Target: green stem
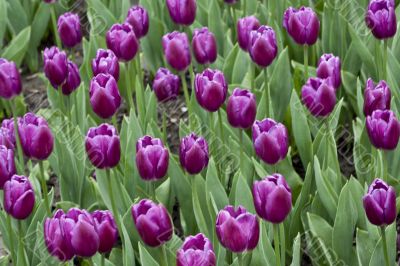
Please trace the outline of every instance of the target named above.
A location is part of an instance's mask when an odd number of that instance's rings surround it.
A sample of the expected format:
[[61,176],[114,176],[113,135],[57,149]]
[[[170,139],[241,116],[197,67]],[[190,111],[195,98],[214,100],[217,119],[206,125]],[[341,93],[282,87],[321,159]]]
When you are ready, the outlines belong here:
[[128,100],[129,110],[134,109],[133,97],[132,88],[133,84],[132,83],[129,75],[131,70],[130,66],[130,62],[126,62],[125,65],[125,71],[126,69],[125,77],[127,89],[127,94]]
[[382,42],[384,42],[383,57],[383,67],[382,65],[383,70],[381,71],[383,71],[383,75],[382,79],[387,81],[387,72],[388,50],[388,40],[386,39]]
[[105,266],[105,255],[103,254],[101,254],[101,266]]
[[218,111],[218,120],[220,133],[221,141],[224,142],[225,138],[224,140],[224,135],[223,124],[222,119],[221,108],[219,108]]
[[386,151],[381,149],[381,150],[378,151],[381,153],[382,163],[383,170],[382,177],[385,182],[388,182],[389,180],[388,161],[387,163],[387,153]]
[[[22,220],[18,220],[17,223],[18,221],[18,229],[19,239],[19,243],[21,246],[24,251],[25,249],[24,241],[23,240],[24,236],[22,228]],[[22,264],[23,266],[27,265],[26,264],[25,258],[23,257],[21,258]]]
[[304,60],[305,76],[305,80],[309,79],[308,78],[308,45],[304,45],[303,48],[304,46]]
[[14,127],[15,134],[16,138],[17,151],[18,155],[18,163],[19,169],[18,169],[20,173],[25,174],[25,167],[23,153],[22,149],[21,140],[18,127],[18,121],[14,99],[11,102],[11,107],[13,115]]
[[162,261],[161,265],[164,266],[168,266],[169,264],[168,265],[168,260],[165,246],[166,246],[165,244],[161,246],[162,252]]
[[256,76],[255,71],[256,73],[256,68],[255,64],[252,64],[252,63],[248,66],[250,67],[251,75],[251,89],[254,93],[256,90],[255,82]]
[[116,114],[112,116],[112,123],[117,131],[118,131],[118,127],[117,114]]
[[182,85],[184,93],[185,100],[188,111],[188,116],[189,126],[190,124],[191,106],[190,102],[190,98],[187,85],[185,73],[183,72],[180,73]]
[[270,92],[269,85],[269,81],[267,68],[264,68],[263,72],[264,74],[264,89],[266,92],[266,117],[268,117],[273,118],[271,102],[272,102]]
[[386,266],[389,266],[389,259],[387,247],[386,235],[385,228],[383,225],[381,228],[380,226],[381,231],[382,241],[383,251],[384,255],[385,263]]
[[285,252],[286,247],[285,240],[285,231],[284,224],[283,222],[279,224],[280,233],[281,249],[280,248],[281,253],[281,257],[282,265],[285,265],[285,261],[286,257]]
[[55,9],[55,4],[51,4],[51,21],[52,19],[53,32],[56,43],[59,48],[62,48],[62,46],[60,38],[58,34],[57,25],[57,19]]
[[17,261],[15,252],[14,243],[14,234],[11,221],[11,217],[8,213],[7,217],[8,235],[10,247],[9,246],[10,250],[8,251],[10,251],[13,263],[15,264],[13,265],[17,265]]
[[242,9],[244,14],[242,15],[246,16],[247,6],[246,5],[247,1],[242,1]]
[[75,110],[76,124],[79,125],[79,121],[78,106],[78,92],[76,91],[72,94],[74,94]]
[[276,259],[276,264],[277,266],[281,266],[280,250],[279,234],[279,224],[273,224],[274,242],[275,253]]
[[237,256],[238,260],[238,264],[239,266],[243,266],[244,265],[243,260],[243,254],[242,253],[238,253]]
[[[330,141],[329,143],[330,135],[330,129],[329,120],[329,116],[324,119],[326,132],[326,136],[324,137],[326,137],[328,141],[328,145],[331,145]],[[329,154],[328,150],[325,150],[325,170],[328,166],[329,162]]]
[[162,123],[163,135],[163,139],[165,146],[167,142],[167,124],[166,113],[164,110],[162,113]]
[[40,175],[40,180],[39,180],[41,185],[43,196],[44,201],[47,213],[47,214],[50,218],[51,215],[51,211],[48,196],[48,191],[46,182],[45,177],[44,169],[43,165],[43,161],[39,161]]
[[239,129],[239,136],[240,152],[240,170],[243,171],[242,166],[243,168],[243,130],[241,129]]

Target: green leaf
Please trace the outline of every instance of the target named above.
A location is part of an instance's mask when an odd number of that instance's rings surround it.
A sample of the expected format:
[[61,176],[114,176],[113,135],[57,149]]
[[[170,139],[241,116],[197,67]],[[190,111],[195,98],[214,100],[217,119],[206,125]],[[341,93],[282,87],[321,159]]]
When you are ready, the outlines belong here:
[[2,55],[2,57],[15,62],[19,67],[21,63],[30,44],[31,28],[30,26],[20,32],[8,45],[5,49]]
[[87,5],[87,11],[88,17],[91,27],[91,35],[101,35],[105,33],[113,24],[117,22],[117,20],[114,16],[104,4],[99,0],[88,0],[86,1]]
[[255,212],[252,194],[247,182],[246,182],[245,178],[241,175],[240,174],[236,185],[235,202],[235,206],[241,205],[245,207],[248,211],[254,214],[255,214]]
[[222,209],[229,204],[229,201],[224,188],[219,179],[218,178],[218,174],[215,163],[213,158],[211,158],[208,165],[207,169],[206,182],[206,191],[211,193],[212,194],[218,209],[218,210]]
[[4,43],[4,37],[6,32],[7,26],[7,5],[6,0],[0,0],[0,49],[3,47]]
[[201,205],[199,200],[198,191],[199,190],[201,185],[202,177],[198,175],[197,174],[194,178],[192,186],[192,198],[194,210],[195,217],[199,228],[202,233],[209,237],[211,236],[210,232],[208,231],[208,227],[202,210]]
[[[388,252],[389,261],[389,265],[395,265],[396,255],[396,244],[397,236],[396,227],[396,223],[393,223],[387,227],[385,231],[386,231],[386,236]],[[380,238],[372,254],[371,259],[369,265],[372,266],[381,266],[384,261],[383,253],[382,238]]]
[[161,40],[166,31],[164,24],[160,21],[158,17],[154,16],[149,16],[149,22],[150,26],[148,34],[141,40],[141,48],[144,55],[143,59],[144,61],[144,65],[148,66],[149,69],[154,73],[160,66],[164,65],[163,60],[163,55],[162,42]]
[[357,258],[358,258],[359,265],[368,265],[370,260],[376,244],[374,240],[371,237],[368,232],[357,228],[356,239]]
[[299,232],[298,234],[294,240],[293,245],[292,251],[293,249],[292,256],[292,261],[290,265],[293,266],[300,266],[301,264],[301,258],[302,260],[301,253],[301,248],[300,250],[301,244],[301,236]]
[[225,39],[224,38],[225,36],[224,31],[222,25],[224,24],[220,14],[222,14],[217,0],[211,0],[211,2],[209,8],[208,26],[211,32],[213,32],[216,38],[217,42],[218,55],[219,54],[223,54],[224,43]]
[[[130,240],[129,235],[123,223],[121,223],[122,232],[123,236],[124,246],[123,244],[124,261],[123,259],[124,263],[123,265],[130,265],[134,266],[135,264],[134,252]],[[120,215],[120,220],[121,222],[122,218]],[[147,264],[141,264],[144,265],[149,265]]]
[[[159,265],[148,252],[144,246],[143,246],[141,242],[139,242],[139,249],[140,259],[141,265],[152,266],[159,266]],[[125,264],[123,265],[127,265],[129,264]]]
[[9,26],[11,31],[14,35],[16,35],[21,31],[28,26],[29,26],[28,17],[27,19],[26,13],[20,1],[7,0],[8,5],[7,14],[9,22]]
[[321,217],[315,214],[309,213],[307,213],[309,227],[314,236],[319,238],[324,244],[326,247],[330,248],[332,245],[332,236],[333,230],[332,226],[328,224],[328,222]]

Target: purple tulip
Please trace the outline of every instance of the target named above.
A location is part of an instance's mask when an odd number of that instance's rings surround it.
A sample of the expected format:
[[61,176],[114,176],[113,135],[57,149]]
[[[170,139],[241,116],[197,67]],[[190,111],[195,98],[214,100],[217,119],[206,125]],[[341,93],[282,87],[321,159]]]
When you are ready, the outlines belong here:
[[138,203],[133,205],[131,210],[133,219],[137,230],[143,242],[147,245],[151,247],[155,247],[159,246],[168,241],[172,238],[173,230],[172,222],[167,210],[162,204],[157,204],[152,201],[148,199],[143,199]]
[[208,165],[209,157],[208,145],[206,140],[202,137],[198,137],[195,133],[191,133],[191,134],[183,138],[180,143],[179,154],[180,161],[181,165],[189,174],[194,175],[200,173]]
[[218,110],[222,105],[225,101],[227,95],[228,85],[222,72],[218,70],[213,70],[208,68],[201,73],[196,75],[195,80],[195,92],[196,98],[200,106],[210,112],[214,112]]
[[101,169],[108,168],[112,168],[119,164],[121,151],[120,148],[120,139],[115,128],[108,124],[102,124],[99,126],[90,128],[86,136],[85,145],[88,156],[92,164],[97,168]]
[[44,0],[45,3],[50,3],[48,4],[52,3],[55,3],[57,1],[55,0]]
[[396,217],[396,194],[395,190],[392,186],[388,186],[383,180],[376,178],[370,186],[367,194],[363,198],[363,203],[366,214],[369,221],[373,224],[378,226],[382,226],[391,224],[395,221]]
[[114,24],[109,30],[106,35],[106,39],[107,47],[114,52],[114,53],[120,60],[129,61],[133,59],[138,51],[139,45],[137,38],[131,25],[126,23],[122,24]]
[[138,169],[140,175],[143,179],[148,181],[157,180],[163,178],[166,174],[168,169],[169,159],[169,155],[168,151],[164,146],[161,140],[157,138],[153,138],[150,136],[145,136],[137,140],[136,147],[136,165]]
[[7,146],[0,145],[0,189],[3,189],[4,185],[7,181],[11,179],[12,176],[16,174],[16,171],[14,157],[14,152],[13,150],[6,147]]
[[249,17],[245,17],[238,20],[237,25],[238,45],[239,43],[240,48],[247,52],[248,50],[249,45],[250,33],[251,31],[256,30],[260,27],[260,24],[258,20],[255,16],[247,16]]
[[253,250],[257,246],[259,239],[259,224],[258,220],[256,216],[248,212],[244,207],[240,206],[236,209],[233,206],[229,205],[219,212],[217,217],[216,224],[216,233],[220,243],[226,248],[233,252],[238,253]]
[[174,99],[178,96],[179,92],[180,84],[180,80],[178,76],[171,73],[168,69],[164,68],[159,68],[155,76],[152,87],[159,102],[164,102],[169,100]]
[[171,18],[174,23],[182,25],[187,25],[187,26],[191,25],[194,21],[196,16],[196,11],[197,7],[196,0],[166,0],[167,7]]
[[125,22],[131,25],[135,33],[136,37],[140,39],[141,38],[145,36],[148,32],[149,28],[149,18],[146,9],[139,5],[138,5],[131,7],[128,11],[127,17]]
[[111,251],[118,238],[118,230],[113,216],[111,212],[107,210],[105,211],[97,210],[92,213],[93,220],[99,237],[99,244],[98,253],[107,253]]
[[400,132],[400,124],[398,120],[393,112],[389,110],[375,110],[371,115],[366,118],[366,126],[368,135],[371,142],[375,147],[379,149],[390,150],[394,150],[397,146],[399,140]]
[[327,79],[334,88],[337,89],[340,87],[341,83],[341,65],[340,58],[336,57],[332,54],[323,54],[320,59],[318,63],[317,72],[317,77],[318,77],[322,79]]
[[3,145],[10,149],[14,150],[16,145],[15,135],[14,130],[14,123],[13,119],[4,119],[2,122],[0,129],[0,145]]
[[1,58],[0,59],[0,97],[7,99],[10,99],[17,95],[21,93],[22,90],[22,86],[20,74],[16,65],[14,62],[10,62],[5,59]]
[[121,104],[121,98],[118,87],[117,83],[113,76],[109,74],[104,74],[100,73],[91,80],[89,92],[90,98],[90,102],[94,111],[100,118],[107,119],[113,116],[118,110]]
[[59,17],[57,25],[59,35],[61,40],[66,47],[73,47],[81,42],[82,38],[82,36],[80,24],[80,19],[78,15],[70,12],[65,13]]
[[371,30],[374,36],[378,39],[385,39],[393,37],[396,33],[397,29],[397,23],[395,9],[395,0],[370,0],[367,11],[365,20],[367,25]]
[[14,218],[20,220],[24,220],[31,214],[35,204],[35,196],[34,191],[30,182],[27,177],[15,175],[4,184],[4,210],[10,215]]
[[367,81],[366,86],[364,93],[364,108],[363,108],[365,116],[371,115],[373,111],[378,110],[390,110],[391,102],[391,92],[389,87],[386,82],[382,80],[375,86],[374,82],[370,77]]
[[96,54],[96,58],[92,60],[92,71],[94,76],[96,76],[101,73],[105,74],[109,74],[112,75],[117,81],[119,78],[119,71],[120,71],[118,59],[115,55],[113,51],[108,49],[107,50],[103,49],[98,49]]
[[262,159],[265,163],[270,164],[275,164],[286,157],[288,150],[289,142],[288,133],[286,128],[283,124],[275,122],[273,119],[267,118],[261,121],[256,120],[252,128],[252,135],[253,143],[257,156]]
[[76,64],[71,61],[68,60],[68,74],[67,78],[65,82],[62,86],[62,93],[65,95],[69,95],[78,88],[81,82],[81,80],[79,70]]
[[227,115],[228,121],[232,127],[246,129],[252,126],[255,120],[257,111],[256,100],[254,94],[247,90],[238,88],[235,88],[231,96],[229,97],[227,107]]
[[271,27],[263,25],[256,30],[251,31],[250,33],[248,50],[252,60],[261,67],[266,67],[270,65],[276,57],[278,50],[275,32]]
[[225,3],[230,4],[234,4],[238,1],[236,0],[224,0]]
[[322,116],[323,117],[328,116],[333,111],[336,104],[336,93],[334,87],[330,85],[330,83],[325,80],[318,78],[309,78],[305,85],[302,88],[301,94],[303,103],[314,116],[318,117]]
[[211,64],[215,62],[217,58],[217,45],[215,37],[213,33],[208,30],[207,26],[202,28],[194,30],[194,34],[192,40],[192,44],[194,55],[196,59],[199,64]]
[[191,58],[189,42],[186,33],[182,33],[180,32],[174,31],[163,36],[162,40],[162,44],[165,57],[169,65],[178,71],[184,71],[191,63]]
[[254,204],[257,213],[260,217],[269,222],[277,224],[283,222],[290,212],[292,207],[292,199],[291,190],[284,177],[280,174],[277,173],[266,177],[262,180],[254,182],[252,191]]
[[67,56],[64,51],[60,51],[57,47],[54,46],[50,48],[45,48],[43,55],[44,65],[44,72],[46,77],[47,77],[54,88],[58,88],[60,86],[64,83],[68,76],[68,65]]
[[292,37],[295,42],[301,45],[313,45],[317,41],[320,27],[320,22],[316,14],[310,7],[306,7],[302,6],[299,10],[292,7],[290,7],[285,11],[283,19],[283,27],[287,30],[288,34]]
[[181,247],[177,252],[177,266],[216,266],[216,257],[214,251],[213,246],[209,239],[205,237],[201,232],[198,235],[192,236],[187,237]]

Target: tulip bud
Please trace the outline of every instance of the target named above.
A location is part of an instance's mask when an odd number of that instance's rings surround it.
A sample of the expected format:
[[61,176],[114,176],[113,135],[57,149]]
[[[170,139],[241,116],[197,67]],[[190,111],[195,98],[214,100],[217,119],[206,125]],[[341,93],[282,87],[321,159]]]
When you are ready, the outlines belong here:
[[197,7],[196,0],[168,0],[166,1],[168,10],[171,18],[174,23],[188,26],[192,24],[194,22],[196,15],[196,11]]
[[205,237],[201,232],[198,235],[192,236],[187,237],[181,247],[177,252],[177,266],[216,266],[216,257],[214,251],[213,246],[209,239]]
[[10,99],[17,95],[21,93],[22,89],[22,87],[21,78],[17,67],[15,63],[7,61],[6,59],[0,58],[0,97],[7,99]]
[[377,149],[394,150],[397,146],[399,140],[400,132],[400,124],[398,120],[393,112],[389,110],[375,110],[371,115],[366,118],[366,126],[368,135],[371,142]]
[[97,210],[92,213],[93,220],[99,237],[99,244],[98,253],[106,253],[111,251],[118,238],[118,230],[113,216],[111,212],[106,210],[106,211]]
[[317,72],[317,77],[321,78],[322,79],[327,79],[332,86],[336,89],[340,88],[341,82],[341,63],[339,57],[336,57],[332,54],[326,54],[322,55],[318,63]]
[[385,39],[393,37],[396,33],[397,29],[397,22],[395,10],[395,0],[370,0],[367,11],[365,20],[367,25],[371,30],[374,36],[378,39]]
[[78,88],[81,82],[81,80],[79,70],[76,64],[71,61],[68,60],[68,74],[67,78],[65,82],[62,86],[62,91],[64,95],[69,95]]
[[191,63],[191,58],[189,42],[186,33],[182,33],[175,31],[163,36],[162,40],[162,44],[165,57],[169,65],[178,71],[184,71]]
[[286,157],[288,150],[289,141],[287,129],[283,124],[275,122],[273,119],[267,118],[261,121],[256,120],[252,128],[252,135],[253,143],[257,156],[262,159],[265,163],[270,164],[275,164]]
[[98,49],[96,54],[96,58],[92,60],[92,71],[94,76],[96,76],[101,73],[105,74],[109,74],[112,75],[118,82],[119,76],[119,71],[120,71],[118,59],[115,55],[113,51],[108,49],[106,50],[102,49]]
[[366,214],[369,221],[373,224],[379,226],[390,225],[395,221],[396,217],[396,194],[395,190],[392,186],[388,186],[383,180],[376,178],[370,186],[367,194],[363,198],[363,203]]
[[303,86],[301,91],[302,101],[311,113],[313,115],[317,117],[323,117],[328,116],[333,111],[336,104],[336,93],[334,88],[326,81],[319,78],[309,78],[305,85]]
[[43,118],[36,115],[32,113],[28,113],[24,115],[24,117],[19,119],[18,127],[19,129],[19,137],[20,135],[22,149],[24,153],[28,158],[32,158],[38,160],[44,160],[48,158],[53,150],[54,142],[54,138],[50,128],[49,127],[47,121]]
[[292,7],[290,7],[285,11],[283,19],[283,27],[287,30],[288,34],[292,37],[295,42],[301,45],[313,45],[317,41],[320,27],[320,22],[316,14],[310,7],[306,7],[302,6],[299,10]]
[[214,112],[218,110],[222,105],[225,101],[227,95],[228,85],[222,72],[218,70],[213,70],[208,68],[201,73],[196,75],[195,80],[195,92],[196,98],[200,106],[210,112]]
[[246,129],[252,126],[255,120],[257,111],[256,100],[254,94],[247,90],[238,88],[235,88],[231,96],[229,97],[227,107],[227,115],[228,121],[232,127]]
[[257,246],[259,239],[259,224],[258,220],[256,216],[248,212],[244,207],[240,206],[236,209],[233,206],[229,205],[219,212],[217,217],[216,224],[216,233],[220,243],[226,248],[233,252],[238,253],[253,250]]
[[148,32],[149,28],[149,18],[146,9],[139,5],[130,8],[128,11],[127,17],[125,22],[131,25],[137,38],[141,38],[145,36]]
[[7,181],[11,179],[12,176],[16,174],[16,171],[14,157],[14,151],[2,145],[0,145],[0,189],[3,189],[4,185]]
[[10,149],[15,149],[16,143],[14,129],[14,123],[13,119],[4,119],[2,122],[0,130],[0,145],[3,145]]
[[186,170],[189,174],[194,175],[199,173],[208,165],[209,157],[208,145],[205,139],[201,137],[198,137],[195,133],[191,133],[191,134],[183,138],[180,143],[179,154],[181,166]]
[[80,20],[78,15],[68,12],[60,16],[58,20],[57,26],[59,35],[61,40],[66,47],[73,47],[81,42],[82,38],[82,35],[80,25]]
[[240,48],[247,52],[249,47],[250,32],[254,30],[257,30],[260,26],[260,24],[258,20],[255,16],[247,16],[249,17],[245,17],[238,20],[237,25],[238,45],[239,43]]
[[277,45],[276,36],[274,30],[270,27],[264,25],[255,30],[251,31],[250,34],[248,50],[252,60],[261,67],[266,67],[270,65],[276,57],[278,49]]
[[391,100],[391,92],[389,87],[386,82],[382,80],[375,86],[374,82],[370,77],[367,81],[366,86],[364,93],[364,112],[365,116],[371,115],[373,111],[378,110],[390,110]]
[[34,191],[30,182],[27,177],[15,175],[4,184],[4,210],[10,215],[14,218],[20,220],[24,220],[31,214],[35,204],[35,196]]
[[193,52],[196,59],[199,64],[210,64],[214,63],[217,58],[217,45],[215,37],[213,33],[209,31],[207,27],[204,27],[200,29],[195,29],[192,41]]
[[57,88],[63,84],[67,78],[68,74],[68,65],[67,56],[64,51],[60,51],[57,47],[53,46],[53,47],[44,49],[43,59],[44,61],[44,71],[45,75],[49,80],[53,87]]
[[137,141],[136,146],[136,165],[138,169],[140,175],[143,179],[148,181],[161,179],[165,176],[168,169],[169,159],[169,155],[168,151],[164,146],[161,140],[157,138],[153,138],[150,136],[144,136]]
[[143,242],[147,245],[151,247],[155,247],[159,246],[168,241],[172,238],[173,230],[172,222],[167,210],[162,204],[157,204],[152,201],[148,199],[143,199],[138,203],[133,205],[131,210],[133,219],[137,230]]
[[129,24],[125,23],[126,24],[114,24],[109,30],[106,35],[106,39],[107,47],[114,52],[115,55],[121,60],[128,61],[132,60],[135,56],[139,48],[139,44],[136,36],[133,29]]
[[291,190],[284,177],[280,174],[277,173],[270,176],[265,177],[264,179],[259,181],[255,181],[253,185],[253,199],[255,208],[258,215],[265,220],[277,224],[283,222],[290,212],[292,207],[292,199]]
[[162,102],[170,100],[175,98],[178,96],[180,85],[180,81],[179,77],[171,73],[168,69],[164,68],[159,68],[155,76],[155,78],[153,82],[153,89],[157,98],[159,102]]
[[92,164],[97,168],[101,169],[108,168],[112,168],[119,164],[120,158],[120,139],[115,128],[113,126],[106,124],[102,124],[99,126],[90,128],[86,136],[85,145],[88,156]]
[[116,80],[109,74],[99,74],[91,80],[89,92],[90,98],[90,102],[92,106],[94,112],[100,117],[104,119],[111,118],[118,110],[121,104],[121,98]]

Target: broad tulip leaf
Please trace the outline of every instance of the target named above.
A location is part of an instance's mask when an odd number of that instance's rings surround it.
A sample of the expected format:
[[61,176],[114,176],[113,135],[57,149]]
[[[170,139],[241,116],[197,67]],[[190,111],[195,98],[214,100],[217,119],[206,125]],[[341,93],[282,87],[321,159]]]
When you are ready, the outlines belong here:
[[31,28],[29,25],[28,27],[27,27],[21,31],[19,33],[7,46],[4,50],[2,54],[2,57],[15,62],[17,66],[20,66],[24,58],[30,44]]

